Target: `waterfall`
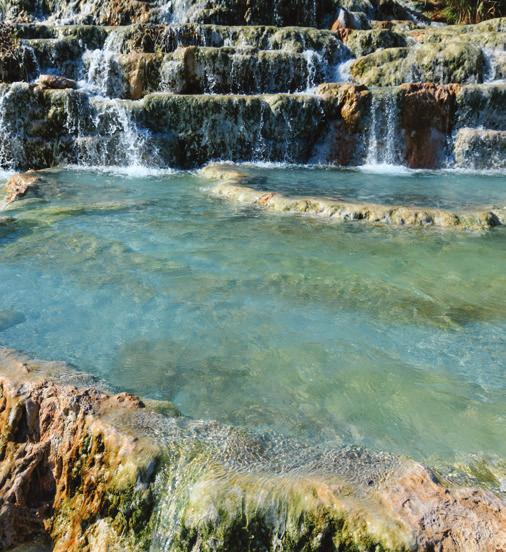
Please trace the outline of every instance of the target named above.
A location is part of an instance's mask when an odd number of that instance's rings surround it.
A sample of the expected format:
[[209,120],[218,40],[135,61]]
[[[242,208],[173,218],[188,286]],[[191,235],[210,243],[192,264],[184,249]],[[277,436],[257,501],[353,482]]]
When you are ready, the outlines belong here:
[[190,22],[194,20],[197,13],[205,8],[206,2],[197,2],[190,0],[172,0],[172,10],[171,23],[186,23]]
[[322,77],[325,72],[323,69],[326,66],[322,55],[314,50],[304,50],[303,55],[306,61],[307,74],[306,83],[306,92],[310,92],[314,90],[317,85],[323,80]]
[[2,87],[0,91],[0,165],[3,169],[14,170],[23,162],[24,154],[24,149],[22,139],[18,129],[23,126],[18,119],[20,115],[17,108],[22,108],[16,101],[16,91],[27,86],[22,83],[16,83],[9,86]]
[[121,68],[118,62],[118,55],[121,50],[122,40],[122,35],[115,32],[111,32],[105,41],[103,49],[89,50],[85,51],[83,55],[83,66],[86,73],[83,80],[80,83],[83,88],[87,89],[92,93],[107,97],[121,97],[125,91],[125,85]]
[[370,119],[368,137],[368,145],[366,161],[366,165],[395,165],[399,163],[399,157],[396,149],[396,141],[398,134],[398,110],[396,97],[393,91],[389,91],[382,93],[375,91],[372,95],[370,111]]
[[486,71],[484,77],[484,82],[489,83],[502,83],[506,82],[506,73],[501,72],[499,68],[502,67],[506,67],[506,52],[504,49],[494,48],[482,48],[482,52],[485,60]]
[[68,101],[65,106],[67,118],[66,124],[67,134],[73,138],[73,153],[69,158],[78,165],[91,166],[119,166],[131,168],[135,171],[142,167],[156,167],[161,165],[158,150],[147,131],[138,127],[132,115],[132,107],[135,102],[96,96],[90,98],[82,94],[78,100]]
[[160,81],[159,85],[160,91],[173,93],[176,94],[181,94],[184,90],[186,82],[185,77],[185,70],[184,63],[179,60],[175,60],[171,59],[166,56],[163,61],[160,68]]
[[329,79],[332,81],[338,83],[347,83],[351,82],[351,66],[355,59],[354,57],[343,62],[338,63],[334,68],[334,75]]

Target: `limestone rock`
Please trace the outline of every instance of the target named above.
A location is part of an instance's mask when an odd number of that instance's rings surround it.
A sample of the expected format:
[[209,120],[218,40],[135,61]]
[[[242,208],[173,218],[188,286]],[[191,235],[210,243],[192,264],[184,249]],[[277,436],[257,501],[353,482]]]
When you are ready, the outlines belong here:
[[[0,383],[0,547],[4,548],[44,535],[50,536],[54,542],[54,550],[106,550],[108,544],[114,547],[123,546],[125,550],[138,550],[149,527],[152,510],[152,481],[160,453],[155,443],[130,434],[115,421],[122,417],[126,420],[143,406],[139,400],[127,394],[109,396],[97,388],[75,386],[72,374],[67,375],[64,365],[36,363],[7,351],[2,351]],[[65,384],[54,383],[59,379],[67,379]]]
[[34,170],[23,173],[14,175],[10,177],[5,186],[6,198],[6,203],[11,203],[28,195],[38,195],[40,179]]
[[328,159],[341,165],[347,165],[357,161],[362,154],[359,147],[364,145],[361,140],[364,130],[363,123],[370,100],[370,93],[366,87],[346,84],[342,85],[328,84],[318,86],[317,93],[332,105],[337,116],[329,121],[331,132],[328,139]]
[[[76,552],[139,551],[152,549],[189,550],[198,542],[200,550],[252,551],[297,550],[304,549],[321,552],[331,549],[400,551],[441,549],[450,552],[462,550],[463,543],[470,552],[501,549],[504,544],[505,504],[489,492],[464,488],[448,489],[437,482],[428,470],[414,462],[353,447],[325,451],[208,422],[167,417],[150,410],[140,399],[127,393],[113,395],[95,379],[61,364],[35,361],[12,351],[1,349],[0,362],[0,545],[3,549],[27,542],[51,539],[51,550]],[[245,174],[222,165],[208,168],[207,174],[237,182]],[[299,207],[314,208],[307,201]]]
[[487,169],[491,166],[498,169],[506,169],[506,131],[463,128],[458,131],[455,141],[454,148],[455,162],[457,167],[477,169]]
[[404,84],[400,86],[401,92],[401,126],[404,130],[405,152],[406,163],[413,168],[434,168],[439,167],[446,154],[446,140],[451,131],[456,104],[456,96],[461,87],[457,85],[441,86],[423,84]]
[[324,219],[329,222],[342,223],[356,221],[367,223],[422,227],[429,226],[467,230],[471,229],[475,230],[486,229],[505,223],[504,210],[498,209],[455,212],[442,209],[407,206],[373,204],[313,197],[305,197],[289,196],[273,192],[259,191],[248,185],[248,176],[226,165],[209,165],[202,170],[202,174],[217,183],[211,191],[214,195],[235,203],[260,207],[274,212],[291,213],[297,215],[305,215]]
[[37,86],[42,89],[73,89],[77,88],[77,83],[73,80],[62,76],[52,75],[41,75],[37,81]]

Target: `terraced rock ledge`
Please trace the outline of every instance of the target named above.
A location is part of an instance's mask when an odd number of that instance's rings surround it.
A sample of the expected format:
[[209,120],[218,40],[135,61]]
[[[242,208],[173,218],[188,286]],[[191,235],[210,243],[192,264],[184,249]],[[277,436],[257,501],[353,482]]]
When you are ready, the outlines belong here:
[[42,537],[53,550],[238,550],[436,550],[497,551],[505,547],[506,507],[501,499],[486,491],[462,487],[445,488],[428,469],[410,460],[353,447],[326,450],[313,448],[271,435],[255,435],[212,422],[194,421],[179,415],[169,403],[146,401],[127,393],[114,394],[95,379],[60,363],[36,361],[6,348],[0,351],[0,454],[0,546],[4,549]]
[[272,191],[260,191],[248,185],[251,178],[248,174],[231,165],[221,164],[210,164],[200,171],[202,175],[214,182],[211,193],[226,200],[275,212],[307,215],[324,219],[338,223],[354,221],[409,226],[429,226],[467,230],[487,229],[506,223],[506,209],[497,207],[482,210],[452,211],[442,209],[384,205],[369,203],[357,203],[341,200],[335,200],[318,197],[308,197],[288,196]]

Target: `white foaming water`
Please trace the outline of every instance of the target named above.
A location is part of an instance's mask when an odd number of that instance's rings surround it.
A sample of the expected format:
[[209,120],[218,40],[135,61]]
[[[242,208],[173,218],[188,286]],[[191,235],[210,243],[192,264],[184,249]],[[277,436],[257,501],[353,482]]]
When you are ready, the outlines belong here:
[[92,97],[89,101],[89,105],[73,105],[69,103],[66,107],[68,132],[75,137],[75,154],[78,165],[90,167],[122,167],[131,174],[144,174],[160,166],[157,148],[152,144],[147,144],[147,132],[138,128],[128,108],[130,102],[113,98]]
[[335,67],[333,78],[334,82],[339,83],[347,83],[351,82],[351,66],[355,59],[356,58],[352,58],[338,64]]
[[506,52],[504,49],[496,48],[482,48],[482,51],[485,58],[486,68],[486,73],[484,77],[484,82],[489,83],[502,83],[506,82],[506,74],[501,74],[498,70],[499,67],[506,67]]
[[[16,89],[28,86],[23,83],[15,83],[5,87],[0,90],[0,166],[4,169],[13,170],[23,157],[24,149],[17,127],[17,112],[11,113],[9,104],[12,97],[15,97]],[[17,105],[11,106],[15,109]]]
[[125,84],[121,68],[118,62],[118,57],[121,50],[123,39],[123,34],[113,30],[108,36],[102,49],[88,50],[83,54],[83,65],[86,72],[84,79],[80,81],[81,87],[93,94],[97,94],[106,97],[121,97],[125,91]]
[[[84,167],[78,164],[69,164],[62,166],[62,169],[69,170],[79,171],[84,169],[90,171],[101,173],[108,175],[126,176],[131,178],[159,176],[165,176],[179,174],[183,174],[187,172],[181,170],[169,168],[156,168],[143,165],[138,165],[134,166],[128,165],[87,165]],[[2,174],[0,172],[0,179],[2,178]],[[13,173],[5,173],[9,175]]]
[[366,163],[366,164],[355,167],[355,169],[365,173],[376,174],[403,175],[416,174],[417,171],[409,168],[403,165],[396,165],[384,163],[370,164]]
[[169,59],[166,57],[163,61],[160,70],[160,91],[164,92],[168,92],[176,94],[183,93],[185,81],[184,74],[184,62],[177,60]]
[[191,22],[195,19],[195,15],[201,10],[205,7],[205,2],[192,2],[192,0],[171,0],[173,1],[168,3],[170,4],[172,9],[171,11],[172,15],[171,19],[171,23],[184,23]]
[[323,70],[325,63],[322,54],[314,50],[304,50],[303,55],[304,59],[305,57],[307,70],[306,87],[306,92],[313,92],[316,87],[321,81]]

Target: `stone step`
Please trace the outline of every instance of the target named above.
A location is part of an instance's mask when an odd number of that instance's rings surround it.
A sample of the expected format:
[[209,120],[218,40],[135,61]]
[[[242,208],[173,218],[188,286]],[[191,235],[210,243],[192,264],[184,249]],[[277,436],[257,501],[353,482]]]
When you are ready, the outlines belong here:
[[308,91],[320,84],[335,79],[336,65],[330,64],[318,51],[308,50],[302,53],[296,53],[279,50],[265,50],[201,47],[179,48],[171,54],[157,54],[137,53],[114,55],[98,50],[84,54],[84,71],[90,87],[103,96],[138,99],[152,92],[168,92],[176,94],[234,94],[289,93]]
[[[360,86],[328,84],[320,86],[316,94],[230,95],[180,95],[156,93],[137,101],[92,97],[80,90],[42,90],[31,84],[0,85],[0,166],[16,168],[35,168],[77,162],[90,165],[139,165],[192,168],[217,159],[236,161],[282,161],[296,163],[326,163],[343,165],[390,161],[390,155],[397,162],[420,168],[436,168],[452,162],[454,155],[454,135],[465,128],[486,128],[492,131],[506,131],[506,85],[442,86],[415,84],[389,89],[369,89]],[[500,156],[504,143],[502,135],[490,135],[486,151],[492,158]]]
[[[471,26],[459,26],[448,28],[403,28],[394,21],[391,29],[349,30],[338,32],[296,27],[283,28],[256,26],[227,27],[211,25],[135,25],[121,27],[22,25],[16,27],[16,33],[21,39],[19,52],[11,57],[3,55],[0,64],[0,79],[5,82],[33,80],[40,73],[58,74],[78,80],[85,77],[91,61],[102,59],[107,62],[101,71],[111,71],[111,78],[126,81],[115,88],[123,91],[117,96],[135,98],[151,91],[210,93],[240,93],[291,92],[304,90],[323,81],[344,80],[369,86],[396,86],[406,82],[432,82],[439,84],[499,81],[506,78],[506,44],[504,39],[506,22],[505,18]],[[187,78],[180,62],[181,47],[195,46],[198,78]],[[139,84],[130,87],[132,67],[155,67],[144,76],[150,81],[133,94],[130,89],[139,89]],[[354,56],[357,60],[349,63],[348,75],[336,74],[336,66]],[[132,63],[132,52],[157,55],[143,57],[138,55]],[[288,66],[284,74],[280,69],[280,63],[284,59]],[[266,74],[270,67],[274,75],[269,84]],[[103,54],[89,55],[90,50],[103,50]],[[284,56],[262,52],[285,52]]]
[[121,53],[128,53],[132,51],[151,53],[169,53],[180,47],[188,46],[217,47],[251,47],[263,50],[285,50],[299,52],[309,49],[318,50],[328,56],[341,45],[340,35],[334,31],[302,27],[250,26],[228,26],[197,24],[178,24],[164,25],[142,24],[113,27],[103,27],[92,25],[48,25],[20,24],[12,27],[12,33],[18,38],[29,42],[60,39],[76,39],[83,49],[100,49],[104,48]]
[[[141,25],[107,29],[90,26],[45,26],[42,31],[33,25],[24,25],[17,28],[18,40],[17,52],[10,59],[4,56],[0,61],[0,79],[5,82],[32,81],[40,74],[60,75],[77,80],[90,80],[89,84],[103,94],[134,99],[153,91],[204,93],[266,93],[302,91],[332,78],[336,65],[352,56],[334,32],[303,28],[250,27],[227,27],[188,25],[166,26]],[[191,45],[195,48],[183,50]]]
[[257,0],[253,3],[249,0],[178,0],[169,3],[165,0],[152,0],[148,2],[140,0],[125,0],[121,2],[114,0],[82,0],[78,2],[71,0],[47,0],[43,3],[33,0],[4,0],[4,11],[7,18],[12,21],[40,20],[52,22],[101,25],[120,25],[149,22],[158,23],[206,23],[226,25],[266,25],[289,26],[293,25],[329,28],[339,18],[341,8],[348,8],[357,14],[350,19],[367,22],[372,19],[396,19],[413,20],[423,17],[401,2],[393,0],[355,0],[351,1],[331,0]]

